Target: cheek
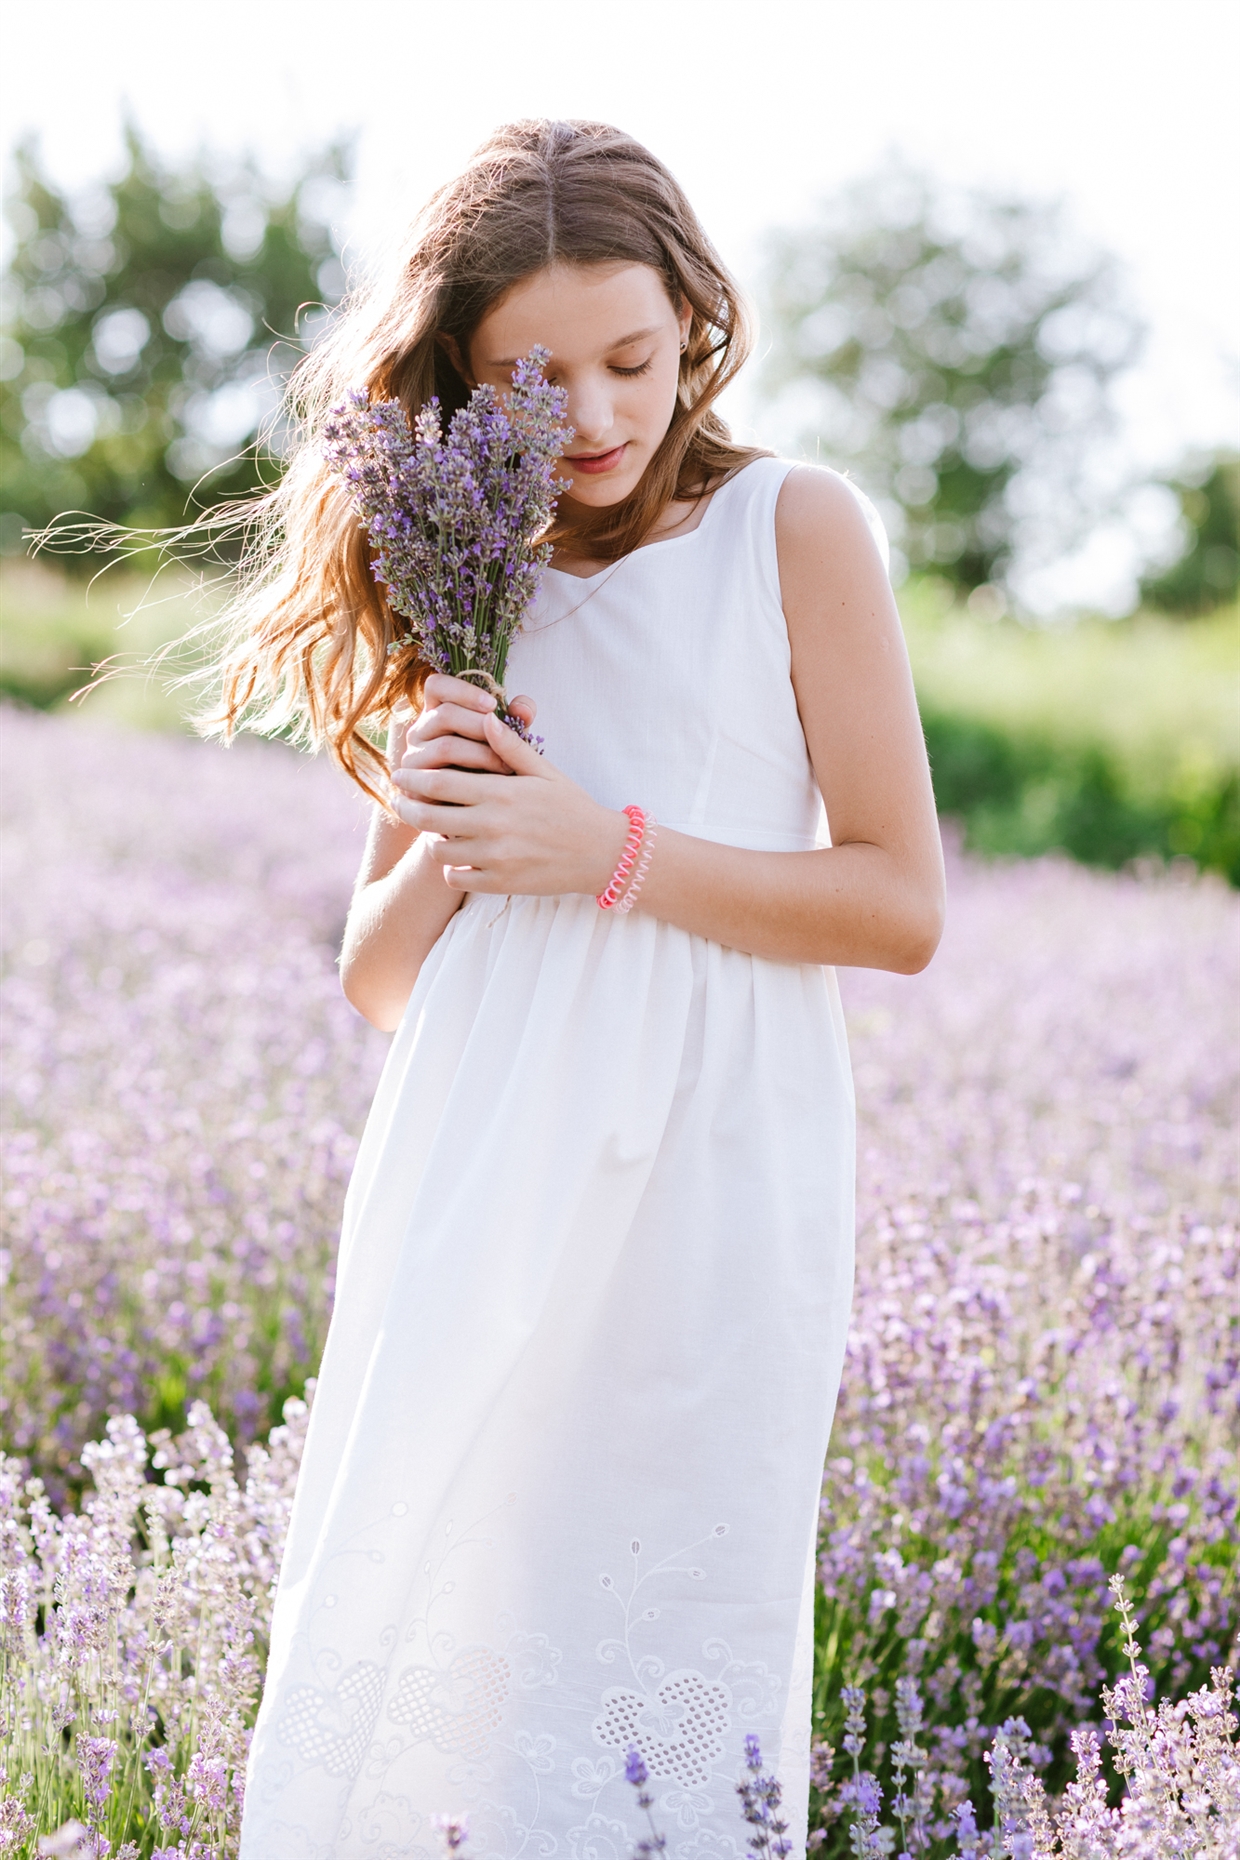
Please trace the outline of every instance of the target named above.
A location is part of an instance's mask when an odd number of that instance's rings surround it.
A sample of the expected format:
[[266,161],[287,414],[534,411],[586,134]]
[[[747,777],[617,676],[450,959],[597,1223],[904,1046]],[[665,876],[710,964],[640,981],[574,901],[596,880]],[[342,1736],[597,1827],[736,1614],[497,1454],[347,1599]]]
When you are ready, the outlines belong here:
[[675,409],[679,380],[678,356],[671,365],[656,363],[648,375],[635,384],[641,388],[640,415],[643,430],[657,440],[661,439],[671,421]]

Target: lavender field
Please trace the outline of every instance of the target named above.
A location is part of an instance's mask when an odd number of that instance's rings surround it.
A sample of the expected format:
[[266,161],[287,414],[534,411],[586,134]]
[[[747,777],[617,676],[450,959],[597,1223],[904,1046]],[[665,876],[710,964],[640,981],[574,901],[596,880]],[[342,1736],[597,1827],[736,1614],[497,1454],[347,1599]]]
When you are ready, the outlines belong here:
[[[1052,1852],[1031,1776],[1094,1832],[1064,1853],[1136,1851],[1087,1779],[1101,1689],[1126,1671],[1125,1631],[1107,1581],[1122,1574],[1156,1696],[1183,1700],[1235,1654],[1240,1443],[1240,1287],[1236,1161],[1238,900],[1222,883],[1185,873],[1105,876],[1054,859],[989,869],[952,858],[950,929],[925,976],[844,975],[861,1119],[859,1294],[823,1500],[813,1803],[820,1852],[976,1851],[972,1825],[999,1816],[998,1852]],[[0,1809],[0,1853],[34,1852],[37,1835],[80,1821],[83,1853],[225,1855],[234,1851],[246,1737],[258,1696],[270,1590],[329,1301],[336,1223],[356,1141],[386,1045],[340,998],[333,959],[364,827],[360,807],[332,771],[275,746],[243,744],[231,751],[14,712],[5,717],[5,1196],[0,1593],[7,1787]],[[1179,1710],[1164,1743],[1158,1809],[1185,1838],[1140,1852],[1219,1853],[1240,1802],[1222,1692]],[[1141,1764],[1130,1767],[1130,1834],[1145,1814]]]

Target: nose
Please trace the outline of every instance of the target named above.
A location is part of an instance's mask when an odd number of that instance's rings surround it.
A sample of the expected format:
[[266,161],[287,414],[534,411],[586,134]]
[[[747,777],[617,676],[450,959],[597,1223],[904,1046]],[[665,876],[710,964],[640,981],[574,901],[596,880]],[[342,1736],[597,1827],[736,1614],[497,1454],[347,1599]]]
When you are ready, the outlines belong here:
[[592,373],[587,377],[567,384],[569,396],[566,416],[575,433],[573,444],[577,451],[602,450],[612,431],[615,419],[612,398],[605,380]]

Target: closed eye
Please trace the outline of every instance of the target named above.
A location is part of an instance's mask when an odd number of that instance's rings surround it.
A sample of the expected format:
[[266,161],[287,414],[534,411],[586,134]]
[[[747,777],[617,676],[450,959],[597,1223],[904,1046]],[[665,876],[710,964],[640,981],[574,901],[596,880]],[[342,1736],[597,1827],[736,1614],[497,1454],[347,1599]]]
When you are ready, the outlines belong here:
[[633,367],[622,367],[612,364],[612,372],[623,377],[634,377],[644,375],[651,367],[653,358],[649,358],[641,364]]

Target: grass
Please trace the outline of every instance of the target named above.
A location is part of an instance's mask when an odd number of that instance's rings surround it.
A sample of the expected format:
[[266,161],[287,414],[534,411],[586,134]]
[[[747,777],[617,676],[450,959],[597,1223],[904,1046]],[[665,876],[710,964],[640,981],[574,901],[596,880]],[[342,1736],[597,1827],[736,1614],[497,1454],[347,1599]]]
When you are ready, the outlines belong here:
[[919,695],[928,710],[968,717],[1011,736],[1040,734],[1063,749],[1094,745],[1112,759],[1135,795],[1152,798],[1165,791],[1169,764],[1184,781],[1240,767],[1240,606],[1232,605],[1205,619],[1183,622],[1143,613],[1123,622],[1083,619],[1074,624],[1035,628],[1009,620],[989,622],[947,602],[938,584],[928,582],[903,589],[900,602]]
[[990,855],[1033,855],[1059,848],[1087,863],[1117,868],[1145,855],[1169,861],[1184,856],[1240,885],[1240,608],[1234,606],[1188,624],[1142,613],[1122,623],[1083,619],[1072,625],[1036,628],[1009,621],[989,622],[951,604],[934,582],[906,588],[901,603],[940,810],[963,821],[967,846]]
[[[212,614],[212,596],[200,591],[197,579],[182,570],[168,570],[157,578],[110,569],[91,580],[67,578],[37,562],[9,559],[0,566],[0,694],[42,710],[82,712],[94,719],[141,729],[170,730],[184,729],[190,694],[168,692],[169,673],[143,671],[143,662],[168,643],[182,637]],[[75,699],[89,682],[93,666],[111,659],[120,675]]]

